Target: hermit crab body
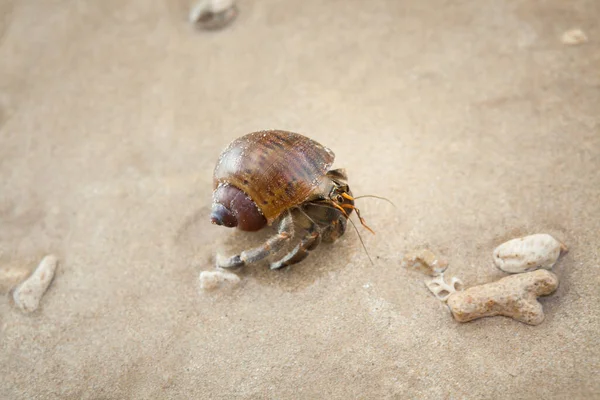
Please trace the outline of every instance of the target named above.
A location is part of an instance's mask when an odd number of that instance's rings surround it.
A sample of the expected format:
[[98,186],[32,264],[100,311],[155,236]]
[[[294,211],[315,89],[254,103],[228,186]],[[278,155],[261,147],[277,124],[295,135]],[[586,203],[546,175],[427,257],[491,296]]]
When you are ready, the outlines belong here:
[[252,132],[235,140],[221,154],[214,171],[213,182],[213,200],[211,218],[211,223],[248,231],[257,231],[268,225],[278,223],[278,233],[256,248],[247,250],[230,258],[217,257],[217,266],[223,268],[235,268],[260,261],[270,255],[278,252],[291,241],[299,228],[303,233],[300,242],[289,252],[277,261],[271,263],[271,268],[276,269],[300,262],[308,256],[308,252],[316,248],[321,241],[333,242],[344,234],[348,217],[355,208],[354,199],[348,186],[346,172],[342,169],[330,170],[335,157],[333,152],[315,141],[300,134],[278,130]]

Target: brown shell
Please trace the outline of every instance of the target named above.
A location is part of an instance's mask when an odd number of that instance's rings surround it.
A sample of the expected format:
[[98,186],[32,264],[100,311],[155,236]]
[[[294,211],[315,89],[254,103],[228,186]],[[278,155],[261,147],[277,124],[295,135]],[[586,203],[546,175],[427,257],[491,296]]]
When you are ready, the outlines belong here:
[[220,184],[231,184],[242,190],[254,201],[269,223],[279,216],[285,210],[302,203],[309,199],[314,190],[318,186],[333,163],[335,156],[331,150],[300,134],[278,130],[269,130],[250,133],[235,140],[223,151],[214,170],[213,183],[215,188]]

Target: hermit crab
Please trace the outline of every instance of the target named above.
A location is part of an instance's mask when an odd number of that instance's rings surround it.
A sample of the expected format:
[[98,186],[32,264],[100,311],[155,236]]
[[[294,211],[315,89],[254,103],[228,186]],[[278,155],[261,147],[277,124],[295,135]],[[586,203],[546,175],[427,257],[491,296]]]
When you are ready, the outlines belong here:
[[297,263],[305,259],[322,241],[332,243],[344,234],[349,216],[354,210],[362,224],[369,230],[354,203],[354,198],[347,183],[347,177],[344,169],[330,169],[336,156],[330,149],[301,134],[279,130],[266,130],[247,134],[231,142],[220,155],[213,176],[213,198],[211,220],[213,224],[237,228],[243,231],[255,231],[277,223],[278,232],[259,247],[246,250],[229,258],[217,256],[217,266],[221,268],[234,268],[255,263],[279,252],[292,241],[298,231],[302,232],[298,244],[277,260],[270,263],[270,269],[276,269]]

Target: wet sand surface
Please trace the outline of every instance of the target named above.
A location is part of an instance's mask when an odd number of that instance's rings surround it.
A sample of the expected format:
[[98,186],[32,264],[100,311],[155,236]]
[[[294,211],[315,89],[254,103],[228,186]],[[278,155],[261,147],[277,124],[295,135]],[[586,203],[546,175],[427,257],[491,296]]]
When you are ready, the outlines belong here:
[[[13,307],[6,292],[0,300],[0,397],[7,399],[54,398],[82,399],[165,398],[511,398],[600,398],[600,50],[599,1],[501,1],[241,1],[239,18],[223,32],[204,32],[193,29],[186,20],[190,3],[179,1],[34,2],[4,0],[0,8],[0,268],[34,268],[44,255],[54,253],[61,259],[56,276],[37,312],[26,316]],[[242,233],[209,224],[213,169],[219,153],[232,139],[251,131],[274,128],[303,133],[334,150],[337,166],[347,168],[353,193],[390,197],[396,208],[378,199],[362,199],[357,203],[376,236],[357,226],[375,265],[370,264],[354,229],[333,245],[321,245],[301,265],[270,272],[264,263],[238,271],[243,281],[234,288],[204,293],[197,282],[201,271],[213,269],[216,252],[230,255],[262,242],[270,232]],[[555,294],[541,299],[547,319],[539,326],[529,326],[501,316],[460,324],[424,286],[424,276],[399,266],[404,253],[425,246],[449,260],[447,275],[460,277],[467,287],[505,277],[491,262],[493,248],[511,238],[537,232],[549,233],[568,245],[571,251],[553,268],[561,283]],[[577,47],[560,43],[561,33],[572,28],[584,29],[590,41]]]

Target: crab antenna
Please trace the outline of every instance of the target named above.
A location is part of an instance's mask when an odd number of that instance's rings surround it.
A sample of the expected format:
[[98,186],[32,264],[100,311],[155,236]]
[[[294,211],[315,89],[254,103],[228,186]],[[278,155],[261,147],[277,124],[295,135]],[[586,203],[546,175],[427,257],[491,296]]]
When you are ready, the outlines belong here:
[[[332,203],[339,209],[340,207],[343,209],[348,209],[355,210],[358,217],[362,225],[373,234],[375,234],[375,232],[366,224],[365,220],[361,217],[359,209],[354,206],[354,205],[350,204],[346,204],[338,205],[336,203]],[[344,213],[347,217],[347,215],[344,210]]]
[[371,264],[371,265],[375,266],[374,262],[373,262],[361,236],[356,226],[352,220],[348,218],[348,221],[350,221],[358,236],[362,246]]
[[344,208],[336,203],[334,202],[330,203],[337,209],[341,211],[343,213],[346,218],[350,218],[349,217]]
[[360,196],[354,197],[354,200],[364,198],[374,198],[386,201],[387,202],[393,206],[396,207],[396,205],[390,200],[384,197],[373,195],[362,195]]

